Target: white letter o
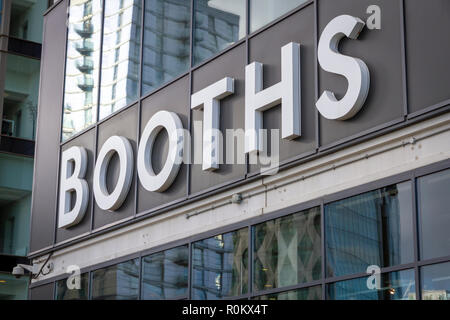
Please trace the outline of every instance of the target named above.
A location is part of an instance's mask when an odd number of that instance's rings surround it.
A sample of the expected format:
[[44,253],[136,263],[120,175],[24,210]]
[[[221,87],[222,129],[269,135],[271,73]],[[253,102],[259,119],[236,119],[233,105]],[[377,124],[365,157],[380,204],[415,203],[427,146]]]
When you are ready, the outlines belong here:
[[[131,145],[127,138],[116,136],[112,136],[105,142],[100,151],[97,160],[94,172],[93,183],[93,191],[97,205],[103,210],[113,211],[118,209],[124,202],[128,194],[131,184],[133,176],[133,150]],[[110,195],[107,189],[106,180],[109,163],[114,153],[117,153],[119,157],[120,167],[119,177],[115,189]]]
[[[178,115],[172,112],[164,111],[159,111],[148,122],[143,132],[138,150],[137,163],[137,169],[140,182],[147,191],[154,192],[164,192],[170,187],[178,174],[183,157],[184,145],[184,133],[182,123]],[[166,130],[169,136],[169,149],[167,159],[161,171],[155,175],[152,164],[152,151],[155,140],[157,136],[162,129]]]

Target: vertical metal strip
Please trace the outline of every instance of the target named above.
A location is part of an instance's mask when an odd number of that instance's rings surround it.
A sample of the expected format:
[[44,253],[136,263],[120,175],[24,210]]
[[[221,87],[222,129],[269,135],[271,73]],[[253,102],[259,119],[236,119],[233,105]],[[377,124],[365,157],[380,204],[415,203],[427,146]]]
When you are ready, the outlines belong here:
[[406,44],[406,33],[405,8],[405,4],[404,0],[399,0],[400,12],[400,25],[401,47],[402,71],[402,79],[403,101],[403,107],[404,117],[406,118],[409,112],[408,88],[407,71],[407,67]]

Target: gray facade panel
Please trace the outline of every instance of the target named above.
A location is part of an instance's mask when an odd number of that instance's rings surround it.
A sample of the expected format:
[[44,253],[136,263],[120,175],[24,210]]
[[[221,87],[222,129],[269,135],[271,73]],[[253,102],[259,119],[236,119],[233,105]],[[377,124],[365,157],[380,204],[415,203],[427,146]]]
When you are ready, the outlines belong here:
[[[235,79],[235,93],[220,101],[220,130],[223,135],[223,159],[225,163],[227,158],[226,147],[226,132],[228,129],[235,130],[244,129],[245,111],[245,73],[246,59],[245,44],[242,44],[217,58],[193,72],[193,94],[226,77],[230,77]],[[245,178],[246,166],[245,161],[243,164],[222,164],[219,169],[212,172],[203,172],[201,164],[195,164],[191,166],[191,170],[190,189],[192,194],[198,193],[214,187]],[[195,110],[192,113],[191,127],[192,145],[192,150],[198,150],[203,153],[203,146],[196,146],[196,142],[203,140],[194,137],[194,121],[203,121],[203,111]],[[244,153],[244,147],[241,143],[239,150],[237,142],[235,144],[235,163],[237,153]]]
[[[189,77],[186,76],[142,101],[141,120],[141,135],[149,119],[159,111],[164,110],[176,113],[180,118],[184,128],[188,128],[190,109],[189,111],[190,102],[189,94],[190,90]],[[187,194],[187,171],[188,169],[186,165],[182,165],[178,174],[171,187],[163,193],[147,192],[138,181],[138,213],[142,213],[173,202],[186,198]],[[153,156],[152,163],[156,172],[162,167],[167,156],[168,146],[168,136],[162,131],[158,136],[153,151]]]
[[[113,136],[121,136],[128,139],[132,146],[134,155],[133,160],[133,165],[135,165],[137,153],[137,131],[136,127],[138,122],[138,106],[136,105],[117,114],[107,121],[99,125],[98,130],[98,134],[97,155],[106,141]],[[136,170],[134,170],[133,178],[130,189],[126,199],[120,209],[113,212],[101,210],[95,203],[94,208],[94,230],[104,226],[133,216],[135,212],[135,196]],[[107,187],[110,192],[114,189],[120,172],[119,167],[119,159],[117,155],[114,155],[110,162],[106,180]]]
[[53,283],[49,283],[38,287],[35,287],[29,290],[30,294],[30,300],[53,300],[54,298],[54,285]]
[[[367,65],[370,71],[371,83],[369,94],[365,104],[358,114],[350,120],[342,121],[334,121],[320,117],[320,130],[321,146],[325,146],[372,129],[392,121],[402,118],[404,114],[404,108],[402,71],[402,45],[400,1],[394,0],[362,0],[358,1],[350,0],[322,0],[318,2],[319,36],[330,21],[337,16],[344,14],[352,15],[366,21],[369,16],[366,11],[370,5],[378,5],[381,10],[381,30],[374,30],[364,29],[357,40],[343,39],[340,46],[340,53],[362,59]],[[348,85],[346,79],[338,75],[325,72],[320,67],[319,76],[319,95],[326,89],[335,92],[339,100],[346,93]]]
[[450,40],[448,33],[450,29],[450,1],[446,0],[423,1],[421,0],[409,0],[405,2],[405,14],[407,59],[409,111],[413,113],[446,100],[450,99],[450,91],[449,87],[450,79],[450,68],[449,64]]
[[30,250],[32,252],[52,245],[54,240],[54,229],[56,216],[58,168],[59,151],[60,147],[61,111],[62,107],[65,57],[66,21],[68,1],[61,1],[44,19],[44,39],[42,52],[40,94],[38,111],[36,151],[33,193]]
[[[249,40],[249,63],[256,62],[264,63],[264,88],[267,88],[281,81],[281,48],[285,45],[291,42],[298,42],[301,46],[301,82],[302,104],[302,136],[294,140],[280,140],[279,145],[280,162],[282,163],[295,157],[315,150],[316,145],[315,132],[316,128],[315,113],[315,84],[314,80],[315,56],[314,31],[314,5],[309,6],[291,16],[264,32]],[[281,129],[281,106],[278,106],[264,112],[264,129]],[[260,169],[260,165],[250,165],[250,173],[258,173]],[[268,138],[269,151],[271,149],[270,138]]]
[[[88,165],[85,177],[85,180],[88,182],[89,186],[92,186],[92,180],[95,162],[95,129],[91,129],[84,134],[78,137],[66,144],[62,148],[62,152],[63,152],[75,146],[82,147],[86,149],[88,156]],[[64,241],[69,239],[86,233],[91,230],[91,224],[92,208],[93,194],[91,191],[89,194],[89,201],[88,205],[87,210],[83,219],[78,225],[74,226],[69,229],[57,229],[56,234],[56,242]]]

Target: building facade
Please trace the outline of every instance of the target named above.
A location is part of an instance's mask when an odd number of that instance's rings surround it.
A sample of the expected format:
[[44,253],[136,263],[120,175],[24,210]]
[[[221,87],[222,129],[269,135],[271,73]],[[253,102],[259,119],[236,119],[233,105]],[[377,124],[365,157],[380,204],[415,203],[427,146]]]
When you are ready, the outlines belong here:
[[45,14],[29,258],[40,270],[30,283],[30,299],[266,299],[277,300],[358,299],[379,300],[450,299],[450,215],[447,209],[450,180],[450,58],[450,4],[445,0],[297,0],[283,1],[263,0],[60,0]]
[[29,252],[31,204],[36,122],[38,104],[43,15],[49,5],[49,1],[36,1],[6,0],[0,2],[0,35],[1,39],[0,50],[0,115],[1,121],[0,152],[0,299],[27,299],[29,278],[16,279],[10,274],[13,267],[19,263],[28,263],[27,256]]

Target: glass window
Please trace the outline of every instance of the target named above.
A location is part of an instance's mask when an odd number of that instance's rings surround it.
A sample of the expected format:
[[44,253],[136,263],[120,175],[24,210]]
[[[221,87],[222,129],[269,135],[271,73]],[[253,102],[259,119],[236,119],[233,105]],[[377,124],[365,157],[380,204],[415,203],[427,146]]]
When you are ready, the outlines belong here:
[[33,159],[28,157],[17,156],[5,153],[0,153],[0,191],[0,230],[0,254],[4,254],[18,256],[27,256],[30,236],[29,232],[31,205],[31,197],[33,174]]
[[418,203],[420,219],[419,227],[420,233],[420,250],[422,259],[430,259],[438,257],[450,255],[450,199],[450,170],[443,171],[427,176],[418,179]]
[[34,1],[12,0],[11,5],[10,28],[9,32],[11,37],[41,43],[43,30],[42,27],[42,17],[48,6],[48,1]]
[[92,275],[92,300],[137,300],[139,296],[139,258],[110,267],[94,271]]
[[142,90],[144,95],[188,70],[190,64],[189,60],[190,56],[190,20],[191,9],[190,0],[145,0],[143,59]]
[[11,275],[10,274],[0,273],[0,300],[27,300],[28,294],[28,288],[29,278],[28,276],[22,277],[18,279]]
[[334,300],[416,300],[415,287],[415,277],[414,270],[405,270],[407,271],[402,271],[385,274],[380,275],[379,281],[368,277],[355,279],[334,283],[327,286],[327,299]]
[[147,300],[158,300],[183,298],[187,296],[188,290],[188,274],[189,252],[189,248],[187,245],[158,253],[143,258],[142,291],[142,299]]
[[89,286],[89,274],[85,273],[78,276],[78,278],[75,276],[68,279],[57,281],[56,286],[56,300],[86,300],[90,297],[88,296]]
[[101,96],[100,105],[100,119],[102,119],[137,99],[139,95],[139,80],[141,29],[141,0],[107,0],[105,4],[103,39],[101,87],[100,92]]
[[248,239],[248,227],[238,231],[216,236],[193,244],[193,282],[192,295],[193,299],[202,300],[212,300],[241,295],[248,292]]
[[306,2],[308,0],[285,0],[281,1],[273,0],[250,0],[250,31],[253,32],[276,19],[286,13],[298,6]]
[[422,300],[450,300],[450,263],[443,263],[445,264],[440,264],[428,266],[421,269],[421,274]]
[[1,134],[22,139],[35,140],[35,132],[38,102],[40,71],[40,61],[38,60],[12,54],[6,54],[6,72],[3,99],[3,109],[2,130]]
[[412,191],[410,182],[397,184],[329,204],[325,206],[327,275],[331,277],[366,272],[368,266],[375,265],[385,267],[413,262],[414,256],[414,251],[412,211]]
[[195,0],[194,44],[194,64],[197,64],[209,58],[237,41],[245,36],[246,20],[246,7],[245,0]]
[[64,107],[63,126],[63,140],[67,139],[87,127],[96,122],[97,116],[97,107],[100,48],[102,17],[102,0],[87,0],[85,1],[72,1],[69,10],[69,25],[67,49]]
[[322,300],[322,286],[314,286],[316,287],[305,288],[279,293],[261,296],[254,298],[254,300]]
[[254,290],[258,291],[287,286],[313,281],[321,278],[321,235],[320,208],[314,208],[296,214],[263,223],[254,227],[253,235],[254,239]]

